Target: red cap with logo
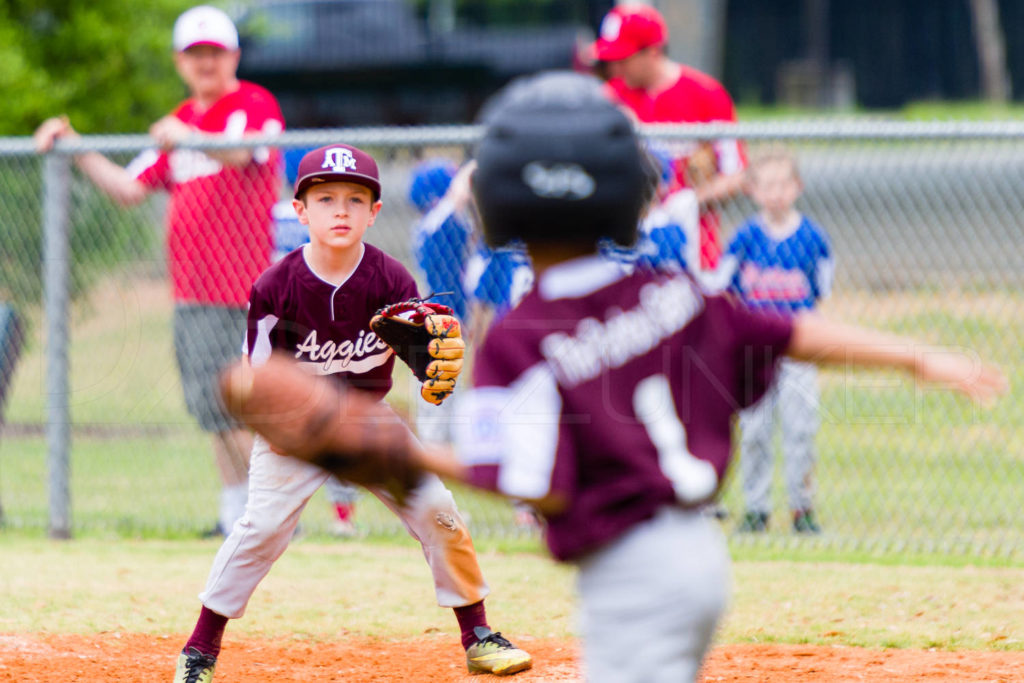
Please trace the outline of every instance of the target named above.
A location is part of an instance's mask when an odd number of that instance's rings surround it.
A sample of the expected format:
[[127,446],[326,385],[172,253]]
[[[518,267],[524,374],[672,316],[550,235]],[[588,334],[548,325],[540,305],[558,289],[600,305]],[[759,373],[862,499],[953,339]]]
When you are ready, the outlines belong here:
[[375,202],[381,196],[381,186],[377,164],[370,155],[357,148],[342,144],[335,144],[312,150],[303,156],[298,167],[294,195],[296,199],[313,184],[336,181],[341,181],[355,183],[369,188],[373,193]]
[[656,9],[647,5],[619,5],[612,9],[602,20],[599,37],[592,45],[593,58],[603,61],[615,61],[624,59],[647,47],[664,44],[667,40],[668,32],[664,19]]

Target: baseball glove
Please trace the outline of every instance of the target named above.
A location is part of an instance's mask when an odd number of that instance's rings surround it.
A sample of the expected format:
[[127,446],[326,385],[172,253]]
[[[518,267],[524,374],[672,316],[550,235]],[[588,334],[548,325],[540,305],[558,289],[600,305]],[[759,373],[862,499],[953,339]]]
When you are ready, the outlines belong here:
[[387,490],[401,503],[418,482],[422,473],[416,458],[417,444],[400,418],[385,405],[356,390],[348,390],[336,380],[307,373],[286,356],[274,353],[265,365],[254,368],[243,360],[225,369],[220,378],[220,389],[227,411],[265,439],[274,451],[312,463],[343,479],[360,485]]
[[370,322],[370,327],[377,336],[391,347],[395,354],[405,362],[422,384],[421,395],[427,402],[438,405],[454,390],[456,380],[462,368],[465,344],[461,336],[460,324],[450,307],[417,299],[412,299],[386,306],[377,311]]
[[686,176],[688,184],[692,187],[701,185],[712,179],[718,172],[718,159],[713,143],[705,141],[700,143],[694,152],[686,158]]

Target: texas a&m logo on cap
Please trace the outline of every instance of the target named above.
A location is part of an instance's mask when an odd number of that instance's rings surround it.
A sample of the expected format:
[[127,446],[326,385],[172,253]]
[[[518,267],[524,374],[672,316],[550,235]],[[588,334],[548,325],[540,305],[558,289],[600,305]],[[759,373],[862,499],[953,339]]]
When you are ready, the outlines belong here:
[[321,169],[330,169],[335,173],[344,173],[347,171],[356,169],[356,160],[351,150],[343,147],[333,147],[327,149],[324,154],[324,160]]
[[313,184],[340,181],[363,185],[372,191],[375,201],[380,198],[381,188],[377,164],[371,156],[358,148],[343,144],[332,144],[309,151],[302,158],[298,167],[295,194],[295,198],[299,198],[303,191]]

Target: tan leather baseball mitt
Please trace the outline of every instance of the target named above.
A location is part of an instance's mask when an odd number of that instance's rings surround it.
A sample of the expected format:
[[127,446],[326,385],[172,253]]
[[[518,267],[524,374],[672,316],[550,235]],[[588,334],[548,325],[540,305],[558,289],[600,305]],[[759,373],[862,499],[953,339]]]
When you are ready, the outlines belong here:
[[457,378],[462,369],[465,345],[461,335],[461,326],[450,307],[417,299],[412,299],[389,305],[377,311],[370,322],[370,327],[378,337],[390,346],[398,357],[404,361],[422,384],[421,395],[425,400],[436,405],[441,403],[454,389]]

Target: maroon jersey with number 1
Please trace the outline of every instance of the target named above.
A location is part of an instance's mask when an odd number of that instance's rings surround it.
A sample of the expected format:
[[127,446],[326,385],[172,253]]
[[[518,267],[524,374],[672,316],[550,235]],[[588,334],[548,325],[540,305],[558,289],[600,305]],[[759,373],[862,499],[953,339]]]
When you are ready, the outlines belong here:
[[715,496],[731,456],[731,420],[736,411],[757,401],[773,378],[776,361],[790,342],[791,321],[757,314],[724,296],[705,296],[687,275],[671,277],[646,272],[624,273],[618,265],[594,256],[563,263],[544,272],[533,291],[517,307],[491,329],[474,362],[474,391],[462,402],[467,418],[457,425],[460,457],[470,468],[472,483],[514,497],[537,499],[555,493],[569,501],[566,511],[548,519],[547,543],[555,558],[573,559],[607,543],[666,505],[699,505]]

